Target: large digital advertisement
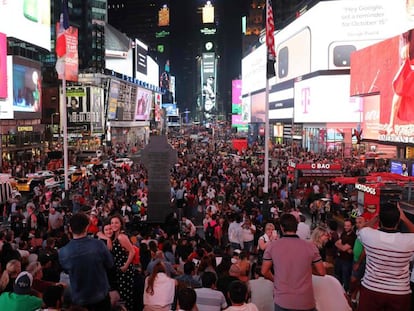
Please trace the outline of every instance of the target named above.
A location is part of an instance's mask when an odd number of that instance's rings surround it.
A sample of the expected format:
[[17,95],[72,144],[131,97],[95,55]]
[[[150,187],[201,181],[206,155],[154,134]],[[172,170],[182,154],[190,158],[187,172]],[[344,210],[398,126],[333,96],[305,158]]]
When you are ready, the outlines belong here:
[[41,94],[42,88],[41,63],[17,56],[13,56],[13,72],[12,76],[13,86],[13,111],[15,112],[15,116],[29,118],[29,119],[38,118],[41,116],[41,102],[42,98]]
[[149,119],[150,113],[152,107],[151,107],[153,100],[152,96],[153,98],[152,92],[144,89],[138,88],[137,93],[135,115],[135,120],[140,120],[144,121]]
[[360,122],[362,117],[362,108],[358,100],[349,97],[349,84],[350,79],[349,75],[325,75],[323,76],[318,76],[300,81],[295,83],[294,92],[294,118],[295,122],[305,123],[330,122]]
[[81,133],[85,131],[89,131],[92,133],[104,133],[104,126],[103,119],[104,121],[103,98],[103,93],[101,89],[94,87],[68,87],[66,90],[66,96],[67,120],[68,132],[75,133]]
[[0,99],[6,99],[7,97],[7,38],[5,34],[1,33],[0,34]]
[[[413,1],[399,0],[366,0],[362,1],[322,1],[317,4],[275,35],[277,59],[277,81],[282,82],[317,70],[350,68],[350,58],[353,52],[382,40],[393,36],[414,27],[414,20],[411,16],[412,12],[408,6]],[[329,31],[325,28],[329,25]]]
[[[383,41],[354,53],[351,58],[351,96],[364,96],[371,95],[369,106],[364,106],[364,115],[372,123],[372,119],[378,120],[377,131],[369,134],[381,141],[394,142],[414,143],[414,129],[412,125],[414,120],[414,77],[411,64],[414,57],[414,30],[410,30],[402,34]],[[371,138],[364,135],[363,133],[363,138]],[[374,97],[372,95],[379,95]]]
[[51,32],[50,21],[51,5],[50,0],[2,0],[0,3],[0,32],[4,33],[9,37],[13,37],[51,51]]
[[203,100],[203,109],[205,118],[209,118],[213,115],[216,108],[216,64],[215,53],[207,53],[202,53],[202,67],[201,80]]

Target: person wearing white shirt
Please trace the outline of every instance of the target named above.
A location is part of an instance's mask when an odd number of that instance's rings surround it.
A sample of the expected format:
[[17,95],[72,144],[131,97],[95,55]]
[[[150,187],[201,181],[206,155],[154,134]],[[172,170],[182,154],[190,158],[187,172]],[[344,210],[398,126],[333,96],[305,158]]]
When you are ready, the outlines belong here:
[[298,224],[297,234],[301,239],[308,240],[310,239],[311,233],[310,225],[305,222],[306,220],[306,218],[303,214],[299,215],[300,221]]
[[260,271],[261,267],[256,267],[254,273],[255,277],[256,278],[248,281],[248,286],[250,294],[250,302],[257,306],[258,309],[262,311],[274,311],[273,292],[273,282],[264,278]]
[[351,311],[352,309],[347,298],[344,289],[336,278],[330,275],[320,276],[312,275],[312,282],[315,300],[316,306],[317,311],[330,311],[334,310],[339,311]]

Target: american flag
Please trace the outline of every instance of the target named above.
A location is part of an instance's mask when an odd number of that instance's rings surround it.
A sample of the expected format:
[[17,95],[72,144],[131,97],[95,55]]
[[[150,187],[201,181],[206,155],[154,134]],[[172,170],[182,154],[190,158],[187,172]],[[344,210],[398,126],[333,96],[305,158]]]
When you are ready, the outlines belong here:
[[274,37],[274,28],[275,30],[274,22],[272,6],[271,0],[267,0],[266,3],[266,34],[267,56],[267,77],[269,78],[274,76],[275,75],[274,64],[276,59],[276,55]]

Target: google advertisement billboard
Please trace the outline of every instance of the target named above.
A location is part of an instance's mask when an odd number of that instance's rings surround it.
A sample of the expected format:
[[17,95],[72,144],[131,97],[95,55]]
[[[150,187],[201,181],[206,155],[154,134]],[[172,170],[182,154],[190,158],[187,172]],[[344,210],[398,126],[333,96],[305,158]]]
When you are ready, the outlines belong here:
[[13,37],[32,44],[50,51],[51,49],[51,32],[50,21],[51,9],[50,0],[2,0],[0,3],[0,32],[4,33],[9,37]]

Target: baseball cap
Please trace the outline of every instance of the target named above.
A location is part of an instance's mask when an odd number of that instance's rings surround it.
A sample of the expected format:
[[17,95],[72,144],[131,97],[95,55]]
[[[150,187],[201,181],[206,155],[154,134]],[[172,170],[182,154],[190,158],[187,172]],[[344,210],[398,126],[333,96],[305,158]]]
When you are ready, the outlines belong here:
[[26,271],[22,271],[17,277],[15,281],[14,288],[14,292],[17,294],[25,295],[26,294],[30,294],[31,288],[33,282],[33,278],[31,274]]

